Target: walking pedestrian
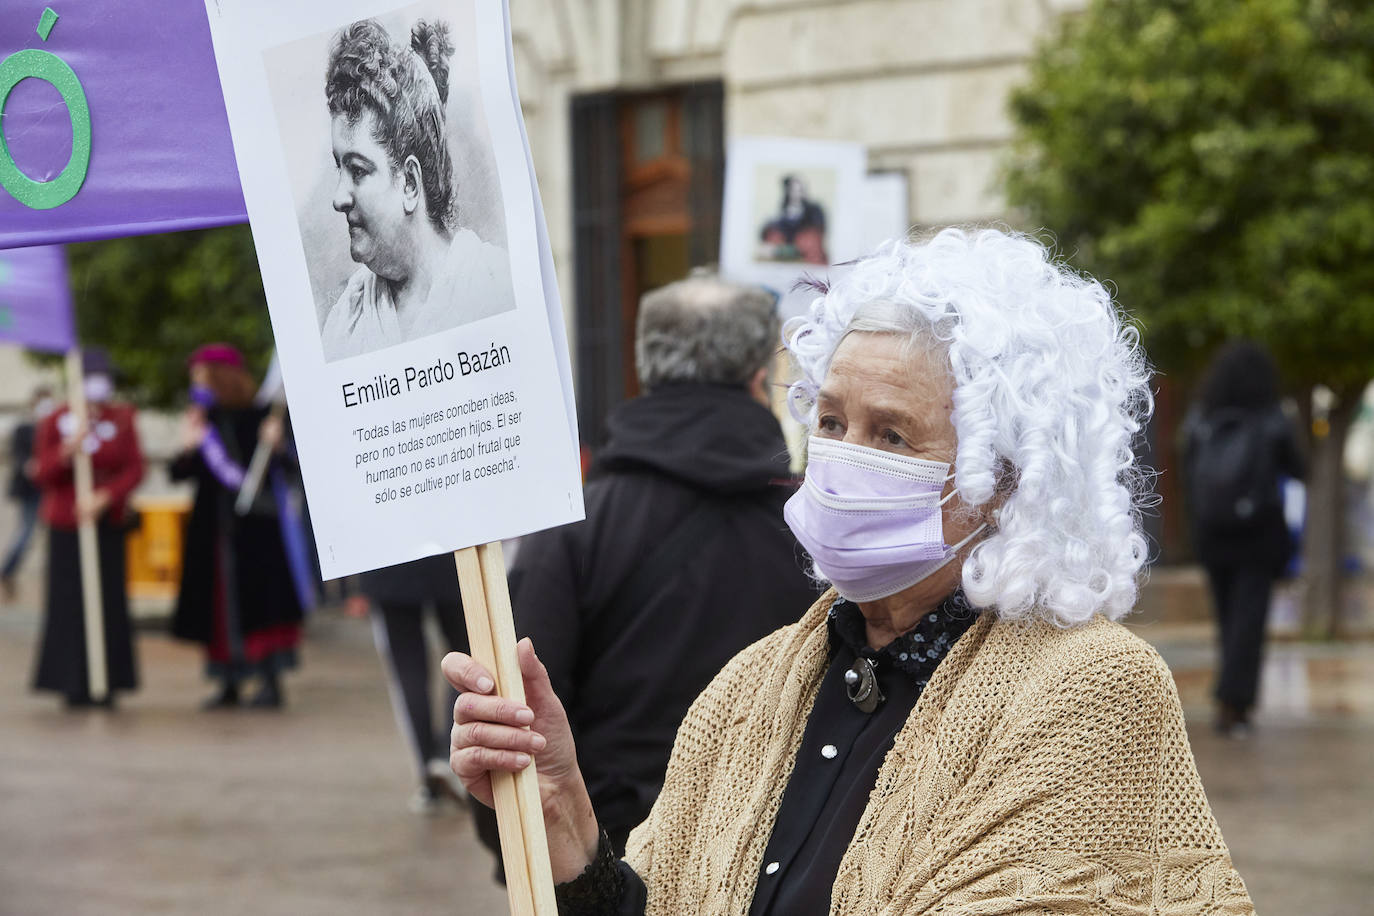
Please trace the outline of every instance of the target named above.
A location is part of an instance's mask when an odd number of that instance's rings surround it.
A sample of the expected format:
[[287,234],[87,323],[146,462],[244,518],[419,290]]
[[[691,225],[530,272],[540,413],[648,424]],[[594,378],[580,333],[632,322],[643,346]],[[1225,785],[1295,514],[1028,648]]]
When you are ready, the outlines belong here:
[[205,646],[207,675],[219,684],[218,692],[203,704],[207,710],[239,706],[241,683],[254,678],[261,685],[248,704],[273,710],[285,704],[281,675],[297,666],[304,602],[289,560],[283,529],[283,509],[270,479],[263,484],[245,515],[234,507],[259,439],[273,448],[268,477],[293,464],[283,421],[254,401],[254,385],[239,350],[219,342],[198,348],[189,359],[192,403],[183,420],[183,448],[168,468],[174,480],[193,480],[197,490],[186,534],[182,577],[172,628],[173,635]]
[[38,521],[41,493],[35,481],[36,463],[34,456],[37,425],[51,412],[55,405],[50,389],[40,386],[34,392],[30,402],[30,417],[14,427],[11,436],[10,455],[11,469],[8,496],[16,505],[19,515],[19,524],[5,553],[3,563],[0,567],[0,596],[7,602],[15,600],[15,577],[29,546]]
[[[37,428],[35,481],[42,492],[41,516],[50,529],[44,624],[34,688],[62,693],[68,709],[99,705],[113,709],[116,691],[132,691],[139,685],[127,599],[125,539],[129,521],[128,498],[145,473],[131,406],[113,401],[115,368],[104,351],[94,348],[83,351],[83,384],[88,416],[83,424],[65,403],[52,412]],[[104,698],[93,698],[89,691],[81,566],[78,545],[78,524],[87,520],[95,522],[108,690]],[[77,503],[73,464],[78,449],[90,455],[94,486],[88,503]]]
[[[412,756],[418,779],[409,807],[418,814],[437,814],[446,799],[466,805],[467,796],[455,779],[447,759],[448,733],[446,716],[436,724],[433,711],[430,650],[424,631],[426,613],[432,614],[442,635],[444,651],[469,651],[455,564],[450,553],[362,573],[359,594],[350,597],[345,608],[351,616],[371,615],[374,640],[384,668],[397,724]],[[448,688],[450,699],[444,710],[450,709],[457,694]]]
[[1303,478],[1304,464],[1293,425],[1280,408],[1278,372],[1269,354],[1255,342],[1239,339],[1221,349],[1206,372],[1197,402],[1185,418],[1182,433],[1190,522],[1197,555],[1207,572],[1217,620],[1220,663],[1215,689],[1217,732],[1238,737],[1247,733],[1256,700],[1272,587],[1290,560],[1295,545],[1284,519],[1280,477]]

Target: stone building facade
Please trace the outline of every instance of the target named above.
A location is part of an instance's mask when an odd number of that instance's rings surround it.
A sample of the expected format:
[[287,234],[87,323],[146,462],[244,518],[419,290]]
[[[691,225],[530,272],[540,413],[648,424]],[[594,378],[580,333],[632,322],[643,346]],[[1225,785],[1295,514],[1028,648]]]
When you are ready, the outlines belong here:
[[[705,145],[718,151],[731,134],[859,141],[867,147],[870,170],[905,173],[911,223],[922,226],[1000,218],[1007,210],[998,188],[998,170],[1012,131],[1006,104],[1009,91],[1023,80],[1035,43],[1063,15],[1083,7],[1085,0],[510,0],[517,76],[575,353],[584,436],[596,440],[594,428],[608,407],[635,389],[628,348],[638,293],[686,266],[715,261],[720,209],[699,206],[718,180],[721,162],[705,162],[683,134],[706,132]],[[684,161],[666,157],[657,177],[649,167],[641,184],[623,177],[635,173],[633,147],[657,129],[680,143]],[[621,187],[593,191],[615,178],[597,173],[595,166],[616,143]],[[625,211],[606,228],[605,211],[618,205]],[[671,117],[680,108],[680,127]]]

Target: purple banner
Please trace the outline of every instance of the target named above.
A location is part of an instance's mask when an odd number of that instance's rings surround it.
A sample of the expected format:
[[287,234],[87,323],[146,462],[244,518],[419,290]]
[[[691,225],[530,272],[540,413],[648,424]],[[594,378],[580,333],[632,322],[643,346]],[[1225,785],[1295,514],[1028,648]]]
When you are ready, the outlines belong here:
[[31,349],[65,353],[75,344],[72,301],[64,252],[60,245],[0,251],[0,341],[14,342]]
[[0,27],[0,248],[35,245],[209,227],[247,221],[204,6],[196,0],[25,0],[6,0]]

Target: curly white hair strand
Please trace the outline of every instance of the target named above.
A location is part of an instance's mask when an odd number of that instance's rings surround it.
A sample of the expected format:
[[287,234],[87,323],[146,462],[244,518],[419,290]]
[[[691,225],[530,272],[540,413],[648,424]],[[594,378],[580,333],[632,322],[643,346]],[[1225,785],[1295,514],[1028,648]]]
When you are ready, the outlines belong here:
[[974,606],[991,607],[1004,619],[1043,617],[1063,627],[1086,623],[1096,612],[1116,620],[1133,608],[1148,550],[1139,515],[1150,489],[1150,472],[1138,463],[1132,446],[1152,408],[1150,372],[1135,328],[1122,320],[1103,285],[1058,263],[1044,246],[1028,236],[991,229],[945,229],[924,242],[891,241],[854,265],[811,305],[809,317],[794,318],[784,327],[784,338],[802,373],[789,394],[794,415],[814,427],[816,394],[839,342],[852,330],[905,335],[914,345],[946,353],[954,384],[952,419],[957,433],[956,484],[965,503],[975,508],[1003,495],[993,532],[976,546],[963,566],[963,588]]

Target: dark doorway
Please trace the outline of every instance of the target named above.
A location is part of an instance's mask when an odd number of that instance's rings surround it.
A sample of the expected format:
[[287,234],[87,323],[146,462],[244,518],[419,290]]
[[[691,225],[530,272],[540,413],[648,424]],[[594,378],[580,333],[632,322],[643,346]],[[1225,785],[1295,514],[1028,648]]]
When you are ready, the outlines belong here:
[[573,179],[576,339],[579,428],[584,445],[594,450],[602,444],[606,413],[621,401],[638,393],[633,347],[638,302],[643,293],[684,276],[692,268],[717,261],[724,168],[722,83],[715,82],[641,92],[610,92],[574,97],[572,107]]

